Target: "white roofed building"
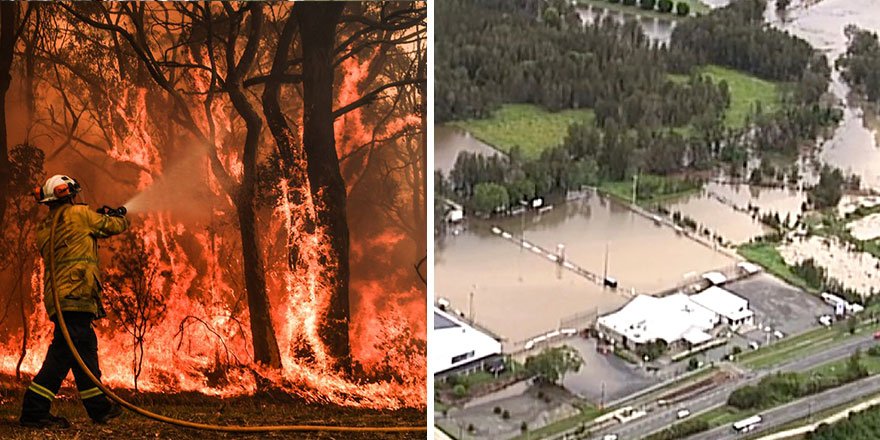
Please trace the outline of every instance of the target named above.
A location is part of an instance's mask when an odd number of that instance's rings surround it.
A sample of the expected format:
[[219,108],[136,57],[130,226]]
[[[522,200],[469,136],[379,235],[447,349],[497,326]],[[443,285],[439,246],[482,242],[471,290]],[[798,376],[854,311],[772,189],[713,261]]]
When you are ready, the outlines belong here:
[[717,314],[721,317],[723,323],[728,325],[734,331],[745,325],[754,325],[754,312],[750,310],[748,300],[720,287],[712,286],[707,289],[690,297],[692,301]]
[[430,367],[434,375],[441,378],[451,374],[467,374],[485,369],[501,363],[501,343],[493,337],[475,328],[454,315],[434,307],[434,326],[430,336]]
[[720,272],[715,271],[711,272],[703,273],[702,278],[708,281],[712,285],[718,286],[723,284],[727,281],[727,277]]
[[659,340],[664,341],[668,347],[692,347],[714,339],[710,333],[719,323],[719,315],[693,301],[686,295],[679,293],[663,297],[655,297],[647,295],[638,295],[618,311],[598,318],[597,329],[605,338],[621,344],[632,351],[639,346]]

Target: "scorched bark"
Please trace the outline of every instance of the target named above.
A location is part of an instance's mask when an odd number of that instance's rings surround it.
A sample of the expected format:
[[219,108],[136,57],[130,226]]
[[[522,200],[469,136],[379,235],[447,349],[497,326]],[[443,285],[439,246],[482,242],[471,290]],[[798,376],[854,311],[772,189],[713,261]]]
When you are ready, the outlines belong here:
[[303,142],[307,160],[307,171],[312,197],[315,202],[317,222],[325,227],[330,241],[330,255],[326,256],[328,267],[336,267],[335,273],[331,274],[331,296],[326,318],[326,324],[321,331],[321,336],[341,370],[350,370],[351,364],[349,337],[350,308],[349,301],[349,234],[346,210],[346,187],[340,171],[335,142],[333,107],[333,99],[335,30],[344,6],[343,2],[319,3],[304,2],[298,5],[297,17],[300,28],[303,58],[302,79],[304,109],[303,114]]

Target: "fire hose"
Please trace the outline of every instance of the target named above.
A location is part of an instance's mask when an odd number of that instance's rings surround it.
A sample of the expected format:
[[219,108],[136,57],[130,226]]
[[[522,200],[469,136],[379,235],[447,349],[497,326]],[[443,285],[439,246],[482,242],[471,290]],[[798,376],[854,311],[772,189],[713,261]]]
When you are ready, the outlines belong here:
[[57,288],[57,277],[55,267],[55,238],[56,228],[60,217],[64,210],[59,208],[52,221],[50,233],[49,262],[50,280],[58,324],[65,340],[76,362],[94,384],[98,388],[109,398],[125,408],[146,418],[182,427],[200,430],[240,433],[260,433],[282,431],[322,431],[345,432],[415,432],[428,430],[425,426],[344,426],[322,425],[277,425],[255,426],[218,425],[201,423],[178,419],[155,413],[140,407],[123,399],[100,381],[87,366],[76,349],[65,323]]

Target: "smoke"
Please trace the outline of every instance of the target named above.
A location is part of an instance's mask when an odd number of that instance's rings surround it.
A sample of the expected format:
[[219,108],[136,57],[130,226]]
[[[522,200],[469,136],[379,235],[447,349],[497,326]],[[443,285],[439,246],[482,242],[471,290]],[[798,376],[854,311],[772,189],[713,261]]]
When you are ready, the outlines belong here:
[[176,219],[196,222],[209,220],[213,213],[213,208],[217,202],[217,197],[207,185],[208,177],[208,151],[206,147],[195,147],[186,155],[172,164],[163,174],[156,177],[151,184],[123,204],[130,214],[134,214],[150,212],[167,212],[172,214]]

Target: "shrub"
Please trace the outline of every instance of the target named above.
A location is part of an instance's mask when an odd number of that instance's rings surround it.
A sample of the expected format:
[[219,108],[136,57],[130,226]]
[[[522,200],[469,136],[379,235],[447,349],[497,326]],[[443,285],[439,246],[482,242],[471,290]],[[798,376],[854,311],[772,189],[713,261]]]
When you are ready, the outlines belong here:
[[504,410],[502,414],[502,418],[506,420],[510,418],[510,412],[508,410]]
[[622,0],[623,4],[629,6],[635,6],[637,1],[638,0]]
[[465,397],[467,394],[467,388],[462,384],[456,384],[453,388],[453,394],[457,397]]
[[672,0],[659,0],[657,4],[658,10],[663,13],[668,13],[672,12],[673,6],[674,6]]
[[475,428],[473,424],[469,424],[467,428],[467,431],[470,433],[474,432]]
[[528,430],[528,426],[526,422],[524,421],[523,421],[520,426],[520,428],[522,432],[526,432]]
[[502,410],[499,406],[495,406],[493,409],[493,413],[496,414],[501,414]]
[[640,5],[641,9],[648,10],[652,10],[655,8],[656,4],[656,0],[640,0]]
[[682,16],[686,16],[690,14],[690,5],[684,2],[678,2],[676,5],[676,11],[677,15]]

